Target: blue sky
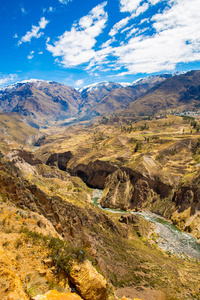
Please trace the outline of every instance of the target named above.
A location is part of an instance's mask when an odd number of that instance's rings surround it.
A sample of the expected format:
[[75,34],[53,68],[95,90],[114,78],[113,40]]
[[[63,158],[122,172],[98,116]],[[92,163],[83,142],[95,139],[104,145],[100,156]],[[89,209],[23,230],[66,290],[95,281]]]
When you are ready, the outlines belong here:
[[21,0],[7,0],[1,2],[0,19],[1,45],[0,50],[0,86],[4,86],[14,82],[34,78],[60,82],[71,86],[78,87],[101,81],[130,82],[147,75],[195,69],[200,69],[200,0],[109,0],[105,1],[93,0]]

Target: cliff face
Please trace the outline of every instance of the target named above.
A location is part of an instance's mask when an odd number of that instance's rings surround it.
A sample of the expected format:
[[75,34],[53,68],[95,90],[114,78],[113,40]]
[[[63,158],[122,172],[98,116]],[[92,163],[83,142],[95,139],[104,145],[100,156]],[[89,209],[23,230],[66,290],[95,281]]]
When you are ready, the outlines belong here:
[[108,176],[105,185],[105,189],[101,197],[100,201],[101,207],[108,207],[121,209],[126,210],[130,209],[133,210],[140,210],[146,208],[150,209],[152,204],[159,199],[166,198],[170,193],[172,189],[171,185],[163,182],[161,177],[148,177],[138,172],[132,170],[128,168],[121,168],[112,174]]
[[199,240],[200,240],[200,200],[199,202],[200,196],[200,172],[197,170],[197,174],[183,182],[174,194],[173,199],[176,207],[176,211],[172,214],[171,218],[174,224],[183,230],[189,232]]
[[72,174],[80,177],[87,185],[92,187],[95,188],[103,189],[105,186],[105,181],[108,175],[113,173],[113,172],[117,170],[117,166],[105,161],[96,160],[93,162],[92,160],[88,165],[82,164],[80,164],[71,170]]
[[60,153],[55,153],[51,155],[50,156],[47,161],[46,164],[52,166],[56,166],[61,170],[66,171],[67,165],[67,164],[69,161],[73,156],[72,152],[70,151],[66,151],[68,152]]

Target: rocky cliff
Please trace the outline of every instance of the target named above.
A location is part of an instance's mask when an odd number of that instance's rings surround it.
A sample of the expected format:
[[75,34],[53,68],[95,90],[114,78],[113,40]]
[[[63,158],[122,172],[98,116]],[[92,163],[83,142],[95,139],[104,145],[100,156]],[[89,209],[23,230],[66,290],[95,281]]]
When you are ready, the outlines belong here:
[[175,192],[173,197],[173,201],[176,207],[176,211],[172,214],[171,218],[174,224],[183,230],[187,232],[192,233],[200,242],[200,200],[199,202],[200,196],[200,174],[199,169],[195,175],[191,175],[191,177],[185,179],[185,181],[183,180],[178,188]]
[[150,209],[153,203],[159,199],[161,200],[169,196],[173,186],[162,181],[162,178],[157,176],[155,177],[149,177],[142,174],[131,169],[127,168],[122,168],[107,177],[105,184],[105,188],[103,193],[100,199],[100,203],[102,207],[106,207],[117,208],[125,210],[141,210],[146,208]]

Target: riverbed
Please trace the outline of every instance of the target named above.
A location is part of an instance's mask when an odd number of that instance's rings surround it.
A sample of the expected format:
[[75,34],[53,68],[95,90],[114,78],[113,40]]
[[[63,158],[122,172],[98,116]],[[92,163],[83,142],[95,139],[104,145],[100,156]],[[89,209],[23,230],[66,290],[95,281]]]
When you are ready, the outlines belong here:
[[119,209],[102,208],[98,201],[103,191],[95,189],[93,193],[93,203],[102,209],[102,210],[117,214],[121,214],[126,213],[136,214],[143,218],[144,218],[155,225],[155,241],[158,246],[162,249],[169,254],[177,255],[179,257],[184,258],[188,258],[198,260],[200,260],[200,244],[197,243],[196,239],[189,234],[181,231],[175,226],[169,222],[165,219],[151,212],[136,212],[117,210]]

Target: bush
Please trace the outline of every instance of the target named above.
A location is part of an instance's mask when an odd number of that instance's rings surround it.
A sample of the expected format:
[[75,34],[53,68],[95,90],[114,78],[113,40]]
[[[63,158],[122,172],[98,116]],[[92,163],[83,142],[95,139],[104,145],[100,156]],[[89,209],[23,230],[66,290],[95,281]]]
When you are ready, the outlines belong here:
[[134,151],[136,153],[138,151],[139,147],[139,143],[137,141]]
[[33,242],[39,244],[43,243],[48,246],[48,247],[50,251],[50,256],[52,259],[56,268],[58,273],[63,270],[66,274],[69,274],[72,262],[76,260],[79,262],[83,262],[86,258],[86,252],[84,248],[82,247],[74,247],[66,242],[66,241],[61,240],[58,238],[47,236],[45,236],[36,232],[30,231],[25,227],[21,227],[20,232],[25,234],[30,240],[31,238]]

